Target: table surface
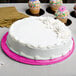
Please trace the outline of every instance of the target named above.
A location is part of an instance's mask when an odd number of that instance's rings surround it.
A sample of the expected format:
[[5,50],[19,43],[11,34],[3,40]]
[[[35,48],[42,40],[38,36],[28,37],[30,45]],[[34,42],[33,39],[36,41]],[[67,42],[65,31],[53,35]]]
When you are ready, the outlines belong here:
[[[7,56],[5,55],[1,49],[0,47],[0,76],[76,76],[76,48],[73,53],[69,58],[62,62],[56,64],[43,66],[36,66],[24,64],[17,62],[11,59]],[[11,4],[7,3],[9,4],[0,4],[0,7],[4,7],[15,6],[19,12],[21,12],[25,14],[26,9],[28,9],[28,5],[25,3],[15,3]],[[69,17],[72,21],[72,24],[69,26],[67,27],[70,28],[72,31],[73,37],[75,41],[76,44],[76,18],[74,18],[69,15]],[[45,3],[47,4],[41,4],[41,9],[42,7],[45,11],[45,14],[41,16],[50,16],[55,17],[55,16],[46,12],[46,8],[47,8],[49,4]],[[0,28],[0,42],[2,37],[8,30],[8,28]],[[64,4],[70,12],[71,10],[72,12],[74,4]]]

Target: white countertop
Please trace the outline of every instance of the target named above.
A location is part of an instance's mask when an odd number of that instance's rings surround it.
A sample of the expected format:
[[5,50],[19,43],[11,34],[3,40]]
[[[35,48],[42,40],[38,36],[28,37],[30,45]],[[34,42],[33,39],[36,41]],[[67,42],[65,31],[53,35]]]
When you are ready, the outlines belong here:
[[[0,50],[0,63],[4,64],[0,66],[0,76],[76,76],[76,48],[73,53],[69,58],[62,62],[56,64],[43,66],[36,66],[24,64],[17,62],[11,59],[3,53],[1,49]],[[28,7],[29,6],[25,3],[15,3],[11,4],[10,3],[6,4],[0,4],[0,7],[13,6],[15,6],[19,12],[21,12],[25,14],[25,11]],[[72,31],[73,37],[75,41],[76,44],[76,18],[74,18],[69,15],[69,17],[72,21],[72,24],[69,26],[68,26]],[[1,39],[5,32],[6,33],[8,30],[8,28],[0,28],[0,42],[1,40]],[[64,4],[70,12],[71,10],[72,12],[74,4]],[[47,10],[46,9],[49,4],[41,4],[42,8],[45,10]],[[50,16],[55,17],[54,15],[50,14],[45,11],[45,13],[45,14],[41,16]]]

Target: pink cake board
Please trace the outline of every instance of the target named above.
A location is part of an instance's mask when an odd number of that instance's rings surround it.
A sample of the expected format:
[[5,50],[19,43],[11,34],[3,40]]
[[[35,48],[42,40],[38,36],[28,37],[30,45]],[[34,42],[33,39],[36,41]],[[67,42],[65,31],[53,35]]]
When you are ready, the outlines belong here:
[[8,54],[8,58],[9,57],[16,61],[27,64],[36,65],[48,65],[57,63],[62,61],[66,59],[73,53],[75,46],[74,39],[72,37],[73,43],[72,49],[68,52],[68,53],[63,56],[52,59],[46,60],[35,60],[24,57],[17,54],[11,51],[8,47],[6,43],[7,38],[8,34],[8,31],[3,37],[1,41],[1,45],[2,49],[5,53],[7,56]]

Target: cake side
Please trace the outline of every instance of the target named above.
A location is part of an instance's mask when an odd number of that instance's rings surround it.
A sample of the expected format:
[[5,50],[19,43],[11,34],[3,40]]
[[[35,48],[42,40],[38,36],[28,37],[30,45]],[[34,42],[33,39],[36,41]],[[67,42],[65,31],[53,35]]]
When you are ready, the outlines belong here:
[[58,57],[63,56],[68,52],[71,50],[73,43],[72,39],[66,44],[64,45],[53,47],[49,49],[49,47],[47,50],[43,50],[39,48],[33,48],[35,47],[31,48],[29,45],[29,47],[20,43],[12,38],[8,36],[7,44],[10,49],[14,52],[22,56],[33,59],[38,59],[42,60],[51,59]]

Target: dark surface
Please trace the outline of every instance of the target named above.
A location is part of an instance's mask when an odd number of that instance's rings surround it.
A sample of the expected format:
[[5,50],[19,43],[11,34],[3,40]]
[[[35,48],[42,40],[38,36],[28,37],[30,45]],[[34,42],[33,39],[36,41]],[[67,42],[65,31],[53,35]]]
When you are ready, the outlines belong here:
[[0,0],[0,3],[6,3],[10,2],[10,0]]
[[[0,0],[0,3],[25,3],[29,1],[30,0]],[[72,3],[76,2],[76,0],[63,0],[64,3]],[[48,3],[50,1],[48,0],[39,0],[43,3]]]
[[40,13],[39,14],[35,14],[35,15],[31,13],[29,9],[28,8],[25,12],[29,15],[34,16],[40,16],[44,14],[46,12],[42,9],[40,9]]
[[69,14],[73,17],[76,18],[76,14],[75,11],[73,11]]
[[66,26],[70,26],[72,23],[73,22],[69,19],[68,18],[67,23],[65,23]]
[[53,11],[52,12],[51,7],[47,7],[46,10],[47,12],[51,14],[55,14],[55,11]]

